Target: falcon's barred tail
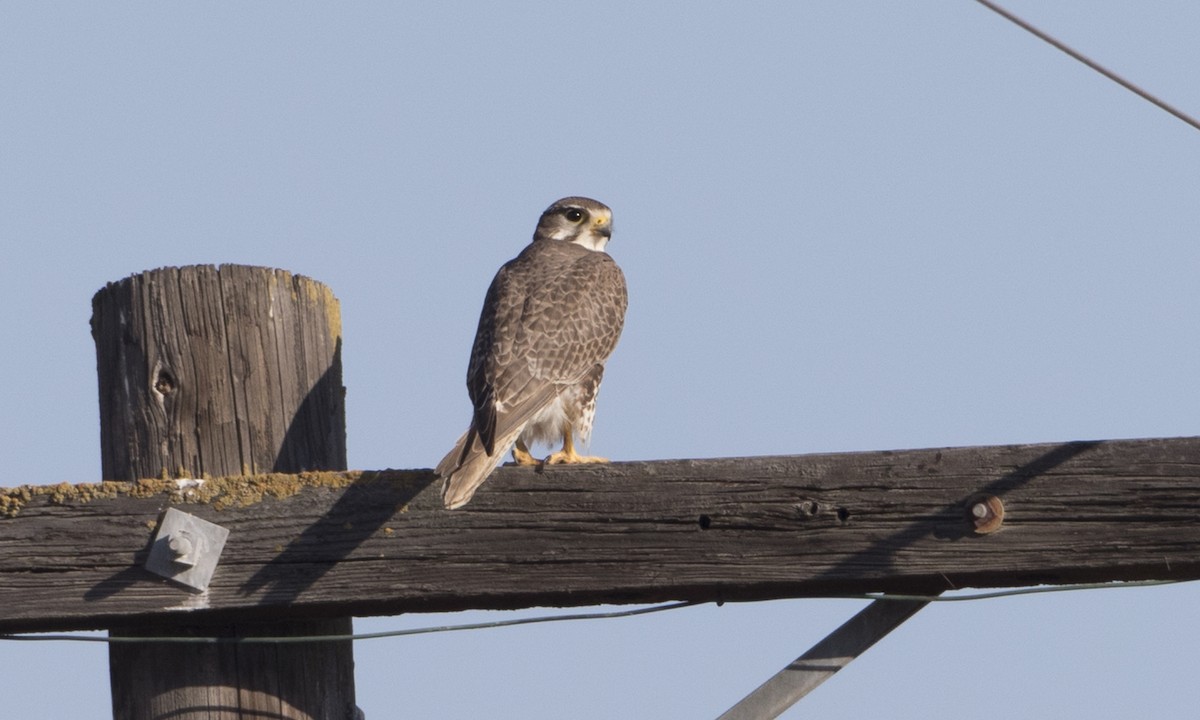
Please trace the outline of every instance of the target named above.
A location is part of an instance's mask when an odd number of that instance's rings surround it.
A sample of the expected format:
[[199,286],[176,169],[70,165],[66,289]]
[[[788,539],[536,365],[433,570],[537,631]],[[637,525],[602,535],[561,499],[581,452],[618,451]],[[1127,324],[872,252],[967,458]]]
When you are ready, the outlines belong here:
[[473,428],[459,438],[454,447],[437,466],[436,473],[443,478],[442,498],[446,509],[455,509],[468,504],[477,489],[500,463],[516,441],[523,427],[518,427],[505,436],[498,438],[494,445],[495,454],[489,456],[483,448],[481,443],[476,443],[476,434]]

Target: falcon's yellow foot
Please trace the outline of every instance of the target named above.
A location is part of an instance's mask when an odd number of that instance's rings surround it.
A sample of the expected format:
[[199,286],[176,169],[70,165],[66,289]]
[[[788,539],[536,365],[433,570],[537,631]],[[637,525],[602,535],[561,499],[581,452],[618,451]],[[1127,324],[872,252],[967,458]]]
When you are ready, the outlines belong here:
[[574,464],[597,463],[609,463],[608,459],[600,457],[588,456],[581,456],[575,451],[571,427],[564,428],[563,449],[549,456],[545,461],[546,464]]
[[573,448],[569,449],[565,448],[562,450],[554,453],[545,459],[545,464],[575,464],[598,463],[609,463],[610,461],[606,458],[594,456],[583,456],[576,453]]
[[527,447],[524,443],[518,440],[515,445],[512,452],[515,464],[521,466],[535,466],[543,464],[539,460],[532,456]]

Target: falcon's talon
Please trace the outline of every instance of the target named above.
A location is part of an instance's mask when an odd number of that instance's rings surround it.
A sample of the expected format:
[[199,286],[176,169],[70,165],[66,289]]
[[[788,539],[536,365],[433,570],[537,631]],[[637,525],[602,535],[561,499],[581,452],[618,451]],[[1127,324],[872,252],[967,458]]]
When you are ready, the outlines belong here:
[[606,464],[611,461],[606,458],[595,456],[583,456],[573,452],[559,451],[546,458],[545,463],[550,465],[565,464]]
[[514,462],[512,464],[519,466],[536,466],[543,463],[533,456],[522,442],[518,441],[514,447],[512,453]]

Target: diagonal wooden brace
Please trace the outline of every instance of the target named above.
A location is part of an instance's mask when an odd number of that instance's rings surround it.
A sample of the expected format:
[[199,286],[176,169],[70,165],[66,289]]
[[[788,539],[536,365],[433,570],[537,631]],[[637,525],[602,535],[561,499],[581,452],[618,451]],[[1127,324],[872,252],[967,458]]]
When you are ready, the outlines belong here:
[[808,651],[773,676],[719,717],[718,720],[768,720],[777,717],[929,603],[925,600],[883,600],[874,601]]

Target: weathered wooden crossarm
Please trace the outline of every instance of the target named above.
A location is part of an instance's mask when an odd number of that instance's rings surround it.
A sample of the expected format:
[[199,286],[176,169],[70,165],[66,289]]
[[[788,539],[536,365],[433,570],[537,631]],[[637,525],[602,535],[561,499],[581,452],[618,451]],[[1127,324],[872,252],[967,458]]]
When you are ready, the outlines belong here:
[[[236,611],[238,617],[270,617],[287,605],[289,617],[394,614],[401,612],[683,600],[736,601],[868,591],[900,591],[1092,581],[1200,578],[1200,437],[729,459],[616,463],[608,466],[501,468],[463,510],[444,511],[429,471],[340,472],[216,479],[182,492],[174,480],[0,489],[0,632],[124,626],[200,613],[211,619]],[[159,513],[173,505],[230,529],[229,539],[209,591],[199,595],[142,569]],[[969,513],[978,495],[1000,498],[1006,515],[998,532],[978,535]]]

